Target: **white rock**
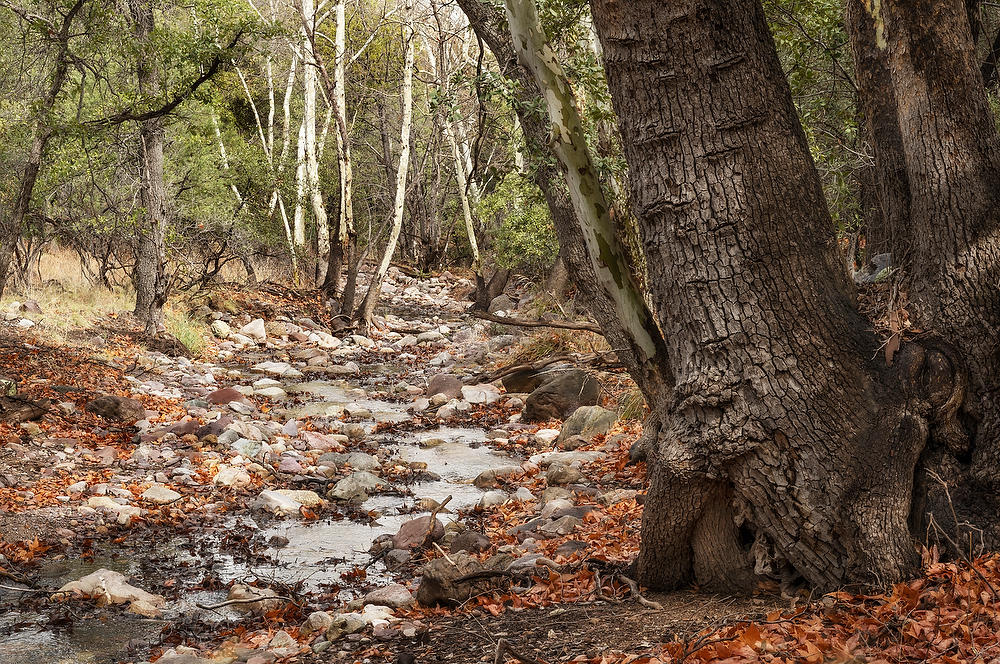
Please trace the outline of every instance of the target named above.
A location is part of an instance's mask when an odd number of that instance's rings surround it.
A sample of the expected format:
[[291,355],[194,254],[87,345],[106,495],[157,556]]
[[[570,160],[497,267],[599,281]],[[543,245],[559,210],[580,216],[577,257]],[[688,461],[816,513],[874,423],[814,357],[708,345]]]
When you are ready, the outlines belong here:
[[216,320],[211,323],[210,329],[214,336],[223,339],[229,338],[232,333],[231,327],[224,321],[220,320]]
[[99,604],[121,604],[130,603],[130,611],[149,617],[159,616],[159,610],[166,602],[164,597],[149,593],[126,582],[126,577],[120,573],[105,569],[100,569],[75,581],[68,583],[59,589],[59,593],[69,593],[78,597],[89,597],[97,600]]
[[501,396],[499,389],[489,383],[470,386],[463,386],[461,389],[462,396],[468,402],[474,404],[491,404],[499,400]]
[[535,433],[535,439],[539,442],[545,444],[551,444],[559,437],[560,431],[556,429],[541,429]]
[[106,496],[95,496],[88,499],[87,506],[94,509],[109,511],[115,515],[117,523],[124,525],[128,525],[131,521],[132,517],[137,517],[141,515],[143,511],[139,508],[131,505],[123,505]]
[[265,340],[267,336],[263,319],[258,318],[245,325],[240,329],[240,333],[257,341],[261,341]]
[[252,479],[249,473],[245,469],[226,466],[220,466],[220,469],[213,479],[213,483],[219,486],[225,486],[237,488],[243,488],[252,484]]
[[140,495],[141,499],[158,504],[168,504],[180,499],[183,495],[164,486],[158,484],[150,487]]

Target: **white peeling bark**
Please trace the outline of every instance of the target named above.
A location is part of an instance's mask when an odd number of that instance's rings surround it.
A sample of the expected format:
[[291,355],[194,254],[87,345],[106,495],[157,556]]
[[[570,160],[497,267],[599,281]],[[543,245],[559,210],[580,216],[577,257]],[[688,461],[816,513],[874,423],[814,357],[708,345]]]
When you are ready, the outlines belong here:
[[400,154],[395,183],[395,194],[392,229],[380,263],[367,292],[360,311],[359,322],[363,329],[369,329],[381,288],[395,252],[402,226],[405,205],[406,187],[410,157],[410,138],[412,122],[414,51],[413,16],[411,0],[403,0],[405,4],[403,22],[403,34],[407,45],[404,66],[402,86],[402,113]]
[[531,73],[542,91],[551,123],[550,143],[563,166],[571,197],[600,286],[614,303],[623,324],[649,359],[654,357],[657,349],[653,334],[649,328],[654,326],[640,290],[634,281],[622,247],[617,239],[609,205],[604,195],[596,169],[589,154],[581,119],[574,103],[573,93],[562,69],[547,42],[538,18],[534,0],[505,0],[508,20],[517,54],[521,62]]

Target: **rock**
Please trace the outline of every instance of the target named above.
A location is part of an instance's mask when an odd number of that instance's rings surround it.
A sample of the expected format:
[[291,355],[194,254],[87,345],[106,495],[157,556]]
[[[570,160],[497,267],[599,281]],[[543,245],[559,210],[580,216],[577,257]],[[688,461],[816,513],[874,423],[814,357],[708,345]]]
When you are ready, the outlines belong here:
[[540,513],[541,518],[546,519],[550,519],[558,512],[564,512],[574,507],[574,503],[570,500],[565,498],[554,498],[545,503]]
[[500,399],[501,395],[500,391],[494,386],[490,384],[481,384],[472,386],[463,386],[461,389],[461,395],[464,400],[472,404],[490,404],[494,403]]
[[355,452],[348,455],[345,463],[356,470],[369,471],[380,468],[380,464],[377,458],[372,455],[360,452]]
[[546,534],[559,536],[571,534],[577,526],[583,525],[581,519],[570,515],[566,515],[540,527],[538,530]]
[[579,435],[575,435],[567,438],[562,438],[556,442],[556,447],[561,450],[570,451],[576,450],[585,445],[589,444],[591,441],[584,437]]
[[472,582],[457,583],[457,579],[473,573],[483,571],[484,567],[478,560],[463,552],[450,554],[451,561],[444,558],[435,558],[420,568],[421,580],[415,595],[416,601],[425,606],[432,606],[440,604],[458,604],[471,598],[484,584]]
[[298,642],[287,632],[283,630],[279,630],[271,639],[268,644],[268,648],[273,650],[282,649],[289,649],[298,650]]
[[240,330],[240,334],[244,335],[256,341],[262,341],[266,339],[267,336],[264,319],[258,318],[243,326]]
[[584,477],[582,473],[577,469],[571,466],[559,464],[560,465],[552,465],[546,474],[546,480],[549,485],[566,485],[580,482]]
[[495,313],[499,311],[510,311],[516,309],[516,304],[511,297],[505,294],[502,294],[492,299],[488,307],[488,313]]
[[467,531],[457,535],[452,541],[450,549],[452,553],[464,552],[479,553],[489,550],[492,546],[490,538],[483,534],[472,531]]
[[308,490],[277,489],[275,493],[282,495],[306,507],[316,507],[323,504],[323,500],[315,491]]
[[429,382],[425,393],[429,397],[442,394],[449,399],[455,399],[462,396],[464,386],[461,380],[456,376],[452,374],[442,373],[434,376]]
[[315,611],[309,615],[303,624],[301,625],[299,630],[300,634],[307,637],[313,634],[320,633],[325,633],[328,628],[333,624],[333,616],[324,611]]
[[414,598],[408,589],[404,586],[400,584],[390,584],[390,585],[374,590],[366,594],[363,599],[363,604],[367,605],[371,604],[385,606],[392,608],[405,608],[414,605]]
[[278,593],[270,589],[264,588],[259,588],[242,584],[234,584],[228,593],[227,600],[257,600],[255,601],[244,601],[230,605],[234,610],[245,613],[252,613],[256,615],[263,615],[273,610],[280,608],[285,605],[285,601],[278,598]]
[[594,451],[554,451],[530,456],[529,461],[543,468],[553,465],[563,464],[564,465],[577,465],[581,463],[589,463],[601,459],[604,455],[603,453]]
[[239,391],[232,387],[226,387],[214,391],[206,395],[205,399],[211,404],[220,405],[227,404],[234,401],[243,401],[244,395]]
[[270,375],[279,376],[289,378],[297,378],[303,376],[302,372],[294,368],[287,362],[266,361],[253,366],[251,370]]
[[213,479],[213,483],[219,486],[224,486],[236,488],[244,488],[248,486],[252,483],[252,479],[249,473],[245,470],[241,468],[225,466],[220,466],[220,469]]
[[590,406],[582,406],[574,411],[572,415],[564,421],[558,440],[559,444],[573,436],[580,436],[588,440],[599,434],[606,434],[617,419],[617,413],[595,405]]
[[222,339],[227,339],[232,333],[230,326],[225,322],[221,320],[216,320],[211,323],[210,329],[213,335]]
[[569,418],[580,406],[597,404],[601,393],[601,386],[598,380],[583,370],[570,370],[556,375],[543,383],[529,394],[525,402],[524,416],[527,421],[534,422]]
[[513,495],[513,499],[520,501],[528,501],[535,500],[535,497],[530,490],[525,487],[519,487]]
[[430,343],[442,341],[445,339],[443,334],[437,330],[432,330],[424,332],[417,335],[416,339],[417,343]]
[[96,599],[99,605],[130,603],[130,611],[148,617],[157,617],[160,613],[159,609],[165,605],[165,598],[159,595],[152,594],[128,584],[125,576],[120,573],[102,568],[76,581],[68,583],[59,589],[59,593],[69,593],[77,597],[87,597]]
[[262,490],[253,505],[254,509],[259,509],[267,511],[279,516],[288,516],[300,514],[301,503],[294,499],[277,491],[269,490]]
[[130,524],[133,517],[141,516],[142,512],[140,508],[134,506],[121,504],[109,497],[105,496],[93,496],[87,500],[87,506],[93,509],[102,509],[110,512],[115,515],[117,524],[126,525]]
[[161,485],[153,485],[147,489],[141,494],[140,498],[147,501],[162,505],[174,502],[182,498],[182,494]]
[[475,479],[473,483],[477,487],[483,489],[495,488],[499,486],[499,478],[522,474],[523,470],[518,466],[507,466],[499,468],[484,470]]
[[301,431],[300,437],[310,448],[324,452],[343,452],[345,448],[343,443],[347,441],[344,438],[335,434],[326,434],[310,431]]
[[530,369],[524,369],[501,378],[501,382],[507,393],[520,393],[525,394],[533,391],[549,378],[553,377],[553,373],[542,370]]
[[324,637],[329,641],[334,641],[345,635],[356,633],[365,627],[366,623],[365,619],[362,614],[352,613],[342,613],[334,616],[332,624],[327,630]]
[[430,528],[430,541],[440,540],[445,532],[443,524],[435,518],[433,528],[431,529],[430,514],[403,523],[392,540],[392,548],[397,549],[409,550],[422,546]]
[[545,445],[551,445],[560,435],[560,431],[557,429],[540,429],[535,434],[535,440]]
[[280,387],[273,386],[255,390],[255,395],[270,399],[285,399],[287,396],[286,392]]
[[479,502],[479,505],[484,508],[487,508],[503,504],[511,498],[506,492],[499,490],[491,490],[484,493]]
[[355,500],[363,500],[380,486],[385,486],[385,482],[370,472],[360,471],[351,474],[337,482],[329,494],[330,497],[340,500],[350,501]]
[[85,410],[106,419],[132,424],[145,418],[145,407],[138,401],[131,398],[112,395],[104,395],[89,402],[85,405]]
[[250,440],[246,438],[240,438],[231,444],[231,449],[242,456],[249,459],[255,458],[262,451],[262,444],[260,441]]

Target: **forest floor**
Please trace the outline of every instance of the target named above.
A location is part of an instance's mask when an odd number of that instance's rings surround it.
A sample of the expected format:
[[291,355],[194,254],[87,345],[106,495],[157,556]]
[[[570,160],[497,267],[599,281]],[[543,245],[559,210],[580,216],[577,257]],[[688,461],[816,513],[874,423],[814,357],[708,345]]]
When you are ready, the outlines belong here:
[[[815,597],[766,584],[750,597],[720,597],[691,590],[661,595],[630,588],[628,564],[638,550],[645,481],[644,464],[628,464],[628,448],[641,432],[633,389],[611,365],[601,338],[577,331],[533,332],[478,320],[464,312],[471,283],[450,274],[417,280],[393,271],[377,330],[369,337],[335,331],[318,295],[275,287],[207,292],[184,303],[198,324],[183,328],[196,357],[178,340],[146,345],[128,315],[96,310],[67,327],[57,298],[6,306],[0,324],[0,656],[2,664],[158,662],[165,664],[307,662],[584,662],[603,663],[799,661],[1000,662],[1000,562],[995,558],[945,565],[926,552],[924,576],[872,595],[842,592]],[[621,418],[598,409],[565,421],[596,378],[602,387],[595,399]],[[522,313],[538,306],[526,297],[506,304]],[[567,384],[540,395],[538,385],[555,377]],[[506,366],[536,366],[498,379]],[[586,365],[591,378],[571,370]]]

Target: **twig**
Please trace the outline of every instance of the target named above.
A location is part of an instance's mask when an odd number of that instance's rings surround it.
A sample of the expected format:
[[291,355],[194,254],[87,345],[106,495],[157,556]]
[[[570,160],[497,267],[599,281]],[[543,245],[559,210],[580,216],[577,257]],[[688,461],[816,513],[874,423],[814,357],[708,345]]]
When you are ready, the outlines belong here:
[[629,587],[632,594],[636,599],[640,605],[657,610],[663,610],[663,606],[657,602],[646,599],[641,593],[637,582],[624,575],[618,574],[618,578],[625,582]]
[[269,596],[265,597],[228,600],[217,604],[209,605],[204,605],[199,603],[195,603],[198,608],[206,610],[213,610],[230,605],[243,604],[247,604],[271,600],[280,600],[295,604],[296,604],[294,600],[290,598],[282,596]]
[[536,328],[543,327],[583,331],[589,331],[603,336],[603,332],[600,327],[594,324],[590,323],[556,320],[551,321],[523,319],[511,317],[503,317],[480,311],[473,311],[471,315],[481,319],[501,324],[522,327],[531,327]]
[[433,546],[438,550],[447,561],[457,568],[458,566],[453,559],[451,559],[448,555],[436,542],[432,542]]
[[66,594],[71,591],[55,591],[42,589],[22,588],[1,584],[0,585],[0,589],[25,593],[34,593],[54,595],[59,594]]
[[445,500],[437,505],[432,511],[429,519],[428,528],[422,541],[422,546],[426,546],[430,543],[434,528],[437,522],[437,516],[452,499],[452,495],[449,495]]
[[500,639],[497,644],[494,660],[494,664],[500,664],[504,660],[500,659],[507,653],[519,661],[525,664],[545,664],[541,661],[530,657],[518,652],[504,639]]

